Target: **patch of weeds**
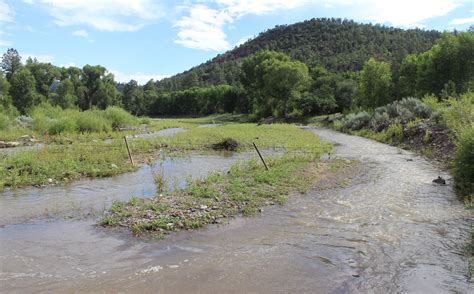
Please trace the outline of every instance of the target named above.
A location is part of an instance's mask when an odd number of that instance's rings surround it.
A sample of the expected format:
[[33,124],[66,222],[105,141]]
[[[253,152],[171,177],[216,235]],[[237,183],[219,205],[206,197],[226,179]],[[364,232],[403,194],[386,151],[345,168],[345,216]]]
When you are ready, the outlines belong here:
[[319,164],[313,155],[286,155],[267,158],[270,170],[265,170],[257,160],[251,160],[234,164],[227,173],[213,173],[204,179],[190,180],[186,188],[174,191],[162,196],[158,195],[151,199],[144,199],[137,205],[133,205],[129,202],[119,206],[115,205],[109,210],[101,223],[104,226],[117,226],[128,227],[136,236],[161,235],[174,231],[200,228],[207,224],[218,223],[223,218],[239,215],[247,216],[257,213],[262,206],[276,204],[284,204],[291,193],[307,191],[321,174],[335,173],[351,165],[351,161],[341,160],[332,160]]

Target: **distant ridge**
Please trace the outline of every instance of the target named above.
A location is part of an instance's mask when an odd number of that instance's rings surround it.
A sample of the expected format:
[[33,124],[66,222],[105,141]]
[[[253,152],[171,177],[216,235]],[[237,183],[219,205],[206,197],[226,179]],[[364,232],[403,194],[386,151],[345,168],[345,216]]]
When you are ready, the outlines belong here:
[[329,70],[339,72],[360,70],[364,62],[372,57],[389,61],[396,65],[408,54],[423,52],[431,48],[442,33],[432,30],[411,29],[407,30],[384,26],[358,23],[351,20],[331,18],[317,18],[289,25],[280,25],[261,33],[256,37],[231,50],[217,56],[211,60],[182,73],[157,82],[158,87],[165,90],[179,90],[199,86],[206,86],[222,84],[228,84],[233,85],[239,82],[240,70],[242,59],[262,49],[266,49],[285,52],[294,58],[311,65],[317,64],[325,67]]

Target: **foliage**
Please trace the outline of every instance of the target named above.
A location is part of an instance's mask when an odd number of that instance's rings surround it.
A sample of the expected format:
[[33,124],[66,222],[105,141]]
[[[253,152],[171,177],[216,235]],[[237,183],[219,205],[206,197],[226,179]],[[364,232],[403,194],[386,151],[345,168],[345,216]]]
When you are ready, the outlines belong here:
[[359,92],[355,102],[357,106],[368,108],[374,108],[389,103],[392,96],[392,79],[390,65],[385,62],[378,62],[371,57],[364,65],[359,82]]
[[37,102],[38,97],[35,88],[35,80],[33,76],[29,70],[25,68],[20,68],[22,69],[17,70],[12,74],[10,83],[11,85],[9,92],[13,99],[12,100],[13,104],[20,112],[24,113]]
[[455,135],[459,136],[467,127],[467,129],[471,128],[474,123],[474,92],[467,92],[458,99],[453,98],[449,98],[445,103],[445,107],[442,112],[442,116],[444,121],[449,128],[453,131]]
[[126,227],[139,237],[145,234],[161,234],[184,229],[196,229],[210,223],[216,223],[222,218],[240,214],[251,215],[257,212],[260,207],[275,203],[283,204],[291,192],[297,192],[304,193],[320,174],[334,174],[344,168],[350,167],[351,163],[336,161],[312,163],[314,157],[307,155],[289,155],[285,156],[268,158],[269,170],[264,170],[259,162],[255,160],[234,164],[227,173],[214,173],[203,179],[189,181],[186,188],[149,199],[135,200],[113,206],[99,224],[106,226],[119,226]]
[[108,107],[103,113],[105,118],[111,122],[111,125],[112,129],[118,129],[122,127],[130,126],[135,125],[138,123],[137,119],[132,115],[126,111],[119,107],[113,106],[112,107]]
[[472,195],[474,195],[474,126],[471,125],[471,127],[465,129],[459,134],[458,145],[455,162],[454,177],[456,187],[459,192],[461,196],[467,196],[471,195],[471,202],[473,200]]
[[349,114],[342,120],[343,128],[350,130],[359,130],[367,126],[368,126],[369,123],[371,119],[371,116],[366,112],[360,112],[356,114],[352,113]]
[[422,96],[426,94],[432,94],[446,96],[455,96],[460,93],[463,93],[473,88],[474,74],[474,35],[470,32],[463,32],[455,34],[444,33],[439,41],[430,50],[418,55],[409,55],[403,60],[400,71],[400,83],[403,94],[412,96],[415,95]]
[[242,68],[243,73],[242,78],[242,83],[247,92],[253,99],[253,112],[258,117],[265,117],[269,116],[282,117],[287,117],[290,112],[290,102],[300,96],[307,89],[310,78],[307,66],[302,63],[297,61],[293,61],[285,54],[272,51],[263,50],[245,59]]
[[12,48],[10,48],[3,54],[2,61],[0,67],[5,74],[8,81],[11,81],[11,79],[14,73],[18,71],[22,66],[21,61],[21,57],[16,49]]
[[165,146],[172,150],[212,150],[212,145],[223,141],[229,137],[237,141],[239,145],[239,150],[253,150],[252,142],[254,142],[262,149],[276,149],[276,151],[282,151],[286,150],[295,151],[299,150],[317,152],[323,152],[330,148],[328,144],[324,144],[314,135],[293,125],[285,124],[259,125],[244,123],[239,124],[229,124],[213,127],[215,128],[194,128],[190,129],[185,132],[178,133],[173,136],[148,139],[136,139],[131,143],[133,150],[148,150]]
[[369,24],[361,24],[347,19],[325,18],[318,18],[290,25],[281,25],[261,33],[255,38],[209,61],[180,74],[162,80],[157,83],[160,89],[169,90],[181,90],[197,86],[206,86],[223,84],[238,85],[241,72],[242,60],[247,57],[265,49],[284,53],[306,64],[310,67],[317,65],[324,67],[329,71],[339,73],[360,71],[367,60],[371,57],[376,57],[387,61],[393,65],[399,64],[407,54],[418,54],[430,49],[440,36],[438,31],[426,31],[418,29],[408,30]]

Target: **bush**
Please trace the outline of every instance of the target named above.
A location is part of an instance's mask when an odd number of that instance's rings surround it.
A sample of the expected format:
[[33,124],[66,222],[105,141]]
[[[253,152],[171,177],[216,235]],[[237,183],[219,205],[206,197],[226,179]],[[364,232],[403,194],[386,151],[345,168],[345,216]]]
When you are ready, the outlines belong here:
[[10,118],[6,115],[2,113],[0,113],[0,130],[4,130],[5,129],[9,126],[10,122]]
[[454,173],[454,177],[456,188],[461,196],[465,197],[474,193],[474,127],[471,126],[470,128],[466,129],[460,134],[459,138],[457,151],[456,155]]
[[388,141],[393,143],[398,142],[402,142],[404,138],[403,130],[403,126],[400,124],[396,123],[391,125],[387,128],[387,129],[385,133],[385,139]]
[[431,107],[425,104],[420,100],[412,97],[408,97],[398,101],[396,101],[384,107],[379,108],[379,112],[385,109],[388,114],[390,118],[395,118],[401,121],[409,121],[413,120],[417,118],[430,118],[433,113],[433,111]]
[[58,120],[53,122],[50,126],[49,128],[49,132],[51,135],[55,135],[60,134],[64,132],[75,132],[78,128],[74,117],[67,116]]
[[110,132],[112,129],[111,122],[104,117],[99,115],[93,110],[89,110],[84,112],[79,112],[76,119],[77,129],[80,132]]
[[389,126],[390,122],[390,118],[387,112],[381,112],[376,110],[369,124],[371,129],[378,132],[383,130],[384,129]]
[[108,107],[105,111],[104,113],[106,118],[110,121],[113,129],[118,129],[125,126],[136,125],[137,123],[137,119],[129,113],[121,108],[117,107],[113,106],[115,107]]
[[370,115],[366,112],[364,111],[356,114],[351,113],[344,118],[342,122],[344,128],[346,129],[355,130],[359,130],[367,126],[369,123],[371,119]]
[[454,98],[449,98],[447,102],[448,106],[442,113],[443,120],[449,128],[453,131],[456,136],[459,136],[466,129],[472,128],[472,124],[474,120],[474,92],[469,92],[462,95],[459,100]]

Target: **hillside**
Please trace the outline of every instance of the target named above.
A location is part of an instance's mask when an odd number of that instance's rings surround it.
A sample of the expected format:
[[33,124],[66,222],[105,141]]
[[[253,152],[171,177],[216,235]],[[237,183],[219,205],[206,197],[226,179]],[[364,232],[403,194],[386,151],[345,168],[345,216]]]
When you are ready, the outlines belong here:
[[255,38],[235,48],[185,72],[163,80],[157,83],[158,87],[165,90],[179,90],[193,87],[223,84],[235,84],[239,82],[240,68],[243,58],[256,52],[261,49],[267,49],[285,52],[293,58],[301,61],[309,65],[321,65],[332,71],[340,72],[349,71],[359,71],[366,60],[372,57],[381,60],[389,61],[397,67],[401,60],[408,54],[423,52],[431,48],[434,43],[440,36],[439,32],[416,29],[406,30],[378,25],[362,24],[350,20],[319,18],[290,25],[282,25],[261,33]]

